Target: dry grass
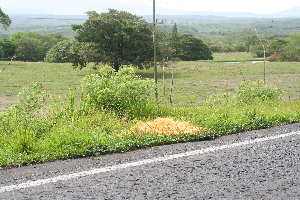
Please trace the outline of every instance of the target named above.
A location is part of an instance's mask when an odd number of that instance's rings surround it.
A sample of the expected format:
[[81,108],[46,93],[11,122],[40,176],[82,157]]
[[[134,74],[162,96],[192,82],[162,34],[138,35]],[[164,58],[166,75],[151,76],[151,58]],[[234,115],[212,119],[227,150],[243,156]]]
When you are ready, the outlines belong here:
[[186,135],[196,135],[206,133],[207,129],[196,126],[193,125],[188,122],[184,121],[175,121],[171,118],[158,118],[152,121],[142,122],[144,121],[138,121],[137,125],[133,128],[133,132],[137,134],[144,133],[152,134],[157,135],[167,135],[171,136]]

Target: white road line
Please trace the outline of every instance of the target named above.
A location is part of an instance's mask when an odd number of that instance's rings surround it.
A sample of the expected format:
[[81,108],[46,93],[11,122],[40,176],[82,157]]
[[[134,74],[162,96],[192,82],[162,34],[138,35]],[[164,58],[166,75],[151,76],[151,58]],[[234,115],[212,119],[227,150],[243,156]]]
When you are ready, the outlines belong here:
[[298,132],[294,132],[268,137],[259,138],[257,139],[244,141],[220,146],[197,150],[187,152],[183,153],[170,155],[163,157],[159,157],[128,163],[120,164],[118,165],[99,168],[89,170],[71,174],[58,176],[51,178],[44,179],[33,181],[29,181],[21,184],[5,186],[0,188],[0,194],[6,192],[28,188],[42,185],[51,183],[55,183],[59,181],[66,181],[72,179],[88,176],[101,173],[107,172],[139,166],[153,163],[166,161],[197,155],[218,151],[225,149],[228,149],[252,144],[274,140],[291,136],[296,135],[300,135],[300,131],[296,131]]

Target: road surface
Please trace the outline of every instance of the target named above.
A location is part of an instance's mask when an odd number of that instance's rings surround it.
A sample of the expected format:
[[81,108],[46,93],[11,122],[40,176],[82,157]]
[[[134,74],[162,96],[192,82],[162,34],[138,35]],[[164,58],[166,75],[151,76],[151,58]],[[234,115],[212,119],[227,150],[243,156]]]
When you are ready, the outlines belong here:
[[192,142],[148,148],[130,152],[90,158],[64,160],[18,168],[0,170],[0,199],[296,199],[300,199],[300,123],[255,131],[251,131],[219,138],[209,141]]

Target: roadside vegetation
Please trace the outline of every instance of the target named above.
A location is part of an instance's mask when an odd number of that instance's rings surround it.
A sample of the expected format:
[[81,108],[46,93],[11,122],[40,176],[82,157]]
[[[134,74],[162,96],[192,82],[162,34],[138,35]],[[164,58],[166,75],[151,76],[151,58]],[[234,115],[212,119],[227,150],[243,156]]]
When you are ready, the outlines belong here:
[[[0,42],[0,68],[0,168],[15,167],[60,159],[94,156],[100,156],[104,154],[129,151],[135,149],[179,142],[210,139],[220,136],[296,122],[300,122],[300,107],[299,90],[300,70],[298,62],[279,62],[255,63],[249,61],[262,61],[262,54],[270,61],[299,61],[299,33],[283,38],[249,34],[243,35],[244,39],[237,43],[220,45],[179,31],[175,23],[170,32],[157,31],[158,48],[157,53],[160,66],[157,86],[153,80],[152,27],[142,18],[123,11],[110,9],[107,13],[88,12],[88,19],[83,24],[71,26],[77,33],[75,39],[66,38],[58,34],[44,34],[29,32],[18,32]],[[4,28],[8,28],[11,22],[8,16],[1,22]],[[158,86],[159,98],[155,98],[156,88]],[[6,15],[0,9],[2,18]]]
[[[176,64],[173,100],[174,104],[169,104],[169,95],[164,95],[161,86],[158,104],[154,98],[154,82],[146,77],[153,74],[148,70],[134,70],[130,68],[122,68],[119,72],[115,72],[109,67],[102,67],[100,71],[86,68],[73,75],[68,72],[76,72],[67,64],[56,64],[58,68],[66,68],[64,74],[56,76],[56,71],[51,71],[55,64],[39,63],[21,63],[17,62],[1,73],[1,80],[8,80],[7,75],[18,78],[21,72],[28,70],[23,76],[31,74],[30,68],[36,70],[37,78],[32,77],[32,81],[43,80],[47,86],[37,83],[26,83],[26,87],[21,90],[18,98],[19,102],[0,114],[0,164],[2,168],[12,167],[43,162],[59,159],[89,156],[99,156],[109,153],[121,152],[158,145],[187,141],[210,139],[224,135],[296,122],[300,122],[300,100],[295,96],[287,101],[286,95],[296,94],[299,90],[296,88],[288,94],[283,90],[276,87],[276,83],[265,85],[261,82],[261,74],[257,73],[260,63],[248,63],[247,71],[243,72],[246,77],[252,77],[252,81],[244,81],[237,68],[236,74],[232,74],[232,69],[238,67],[232,62],[233,67],[226,63],[207,61],[190,62],[180,62]],[[200,101],[201,91],[209,90],[211,86],[192,86],[203,79],[208,84],[209,78],[202,78],[210,74],[211,81],[224,79],[228,83],[226,87],[220,80],[217,92],[205,93],[208,95]],[[287,76],[295,76],[299,81],[299,67],[293,67],[293,74],[288,73],[281,75],[281,81],[288,85]],[[273,65],[268,76],[277,77],[286,67]],[[192,80],[188,79],[191,73],[199,75]],[[191,102],[186,96],[196,97],[196,101]],[[60,85],[61,81],[69,81],[68,85]],[[294,87],[295,83],[290,83],[286,88]],[[16,79],[12,85],[17,85],[20,80]],[[179,93],[175,91],[185,85]],[[164,82],[171,82],[170,76]],[[149,125],[150,129],[146,129],[144,124]],[[223,69],[221,74],[214,74]],[[42,70],[49,70],[43,75]],[[216,77],[223,74],[224,78]],[[96,75],[83,76],[92,73]],[[220,66],[214,70],[213,66]],[[160,87],[163,83],[160,78]]]

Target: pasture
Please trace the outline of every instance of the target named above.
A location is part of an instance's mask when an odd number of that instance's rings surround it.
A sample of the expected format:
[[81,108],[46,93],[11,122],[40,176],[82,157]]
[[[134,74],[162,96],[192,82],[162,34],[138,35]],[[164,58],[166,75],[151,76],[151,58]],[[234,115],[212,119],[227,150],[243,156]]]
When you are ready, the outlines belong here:
[[[195,61],[170,63],[165,69],[165,78],[163,81],[163,69],[159,67],[158,74],[159,82],[158,86],[160,99],[164,102],[168,102],[171,94],[172,96],[172,102],[177,105],[198,105],[211,95],[226,93],[234,90],[236,86],[244,80],[253,80],[251,81],[263,80],[263,63],[249,63],[253,58],[250,54],[242,53],[235,53],[225,54],[214,54],[214,61]],[[77,69],[73,69],[70,63],[46,63],[40,62],[36,63],[15,61],[11,62],[3,61],[0,64],[0,71],[5,68],[0,74],[0,111],[3,111],[18,101],[18,94],[23,86],[29,86],[37,82],[41,83],[49,90],[51,94],[64,97],[68,93],[69,89],[80,91],[80,81],[86,75],[97,73],[97,70],[92,69],[92,65],[81,70]],[[299,99],[300,91],[300,63],[282,62],[268,62],[266,65],[266,84],[280,88],[283,92],[282,100]],[[136,69],[136,73],[144,78],[153,78],[153,69],[141,70]],[[174,74],[173,87],[171,84],[172,80],[172,70],[174,70]],[[239,61],[242,63],[225,63],[229,61]],[[171,88],[173,88],[172,94],[169,93]]]

